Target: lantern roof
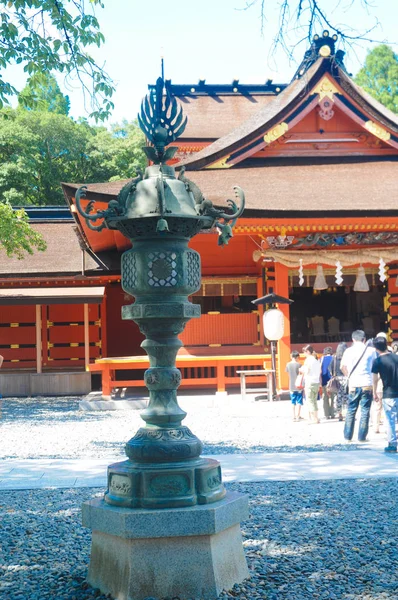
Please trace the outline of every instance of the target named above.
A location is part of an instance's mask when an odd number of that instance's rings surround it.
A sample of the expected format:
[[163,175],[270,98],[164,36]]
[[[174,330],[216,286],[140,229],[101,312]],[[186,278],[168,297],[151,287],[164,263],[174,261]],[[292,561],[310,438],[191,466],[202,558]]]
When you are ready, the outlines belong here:
[[255,305],[261,305],[278,303],[279,304],[292,304],[294,301],[288,298],[283,297],[278,295],[274,293],[271,293],[251,301]]

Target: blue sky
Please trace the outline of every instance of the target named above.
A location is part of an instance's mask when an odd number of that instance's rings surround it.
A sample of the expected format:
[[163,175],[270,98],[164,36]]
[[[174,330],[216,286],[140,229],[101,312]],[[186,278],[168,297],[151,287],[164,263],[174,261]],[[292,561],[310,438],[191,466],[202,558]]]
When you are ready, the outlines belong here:
[[[278,28],[279,0],[266,0],[267,12],[263,37],[260,31],[259,2],[248,10],[238,10],[245,7],[246,0],[104,0],[105,8],[95,10],[106,39],[104,46],[91,52],[106,69],[117,85],[117,91],[114,97],[115,108],[111,121],[130,120],[136,117],[141,99],[147,91],[147,84],[155,81],[160,71],[160,57],[163,52],[165,63],[165,76],[176,83],[196,83],[200,77],[211,83],[227,83],[236,78],[245,83],[264,82],[268,77],[279,83],[289,82],[308,45],[305,41],[294,50],[295,62],[290,62],[281,48],[272,57],[270,53],[273,38]],[[396,24],[398,15],[397,0],[369,0],[372,6],[367,9],[362,0],[341,0],[332,12],[328,7],[335,2],[320,0],[334,23],[347,25],[358,31],[364,31],[373,25],[377,17],[381,25],[369,36],[379,41],[397,42]],[[346,65],[349,71],[355,74],[363,63],[367,50],[373,48],[370,42],[362,42],[353,48],[347,48]],[[71,116],[76,117],[85,114],[82,93],[77,85],[67,91],[71,101]],[[289,43],[293,47],[297,41],[305,36],[305,30],[291,31]],[[18,86],[22,84],[20,73],[13,69],[7,69],[7,76],[14,76]],[[58,77],[59,82],[62,88],[62,80]]]

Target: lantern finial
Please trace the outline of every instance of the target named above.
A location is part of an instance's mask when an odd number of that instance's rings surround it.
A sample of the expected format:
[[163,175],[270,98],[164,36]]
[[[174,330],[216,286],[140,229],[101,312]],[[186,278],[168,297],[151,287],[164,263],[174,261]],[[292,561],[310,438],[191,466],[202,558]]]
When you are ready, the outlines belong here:
[[141,111],[138,115],[138,121],[141,129],[154,147],[148,146],[144,147],[144,151],[148,158],[155,164],[162,164],[171,159],[177,150],[177,147],[169,147],[165,152],[165,147],[177,139],[184,132],[187,122],[187,118],[184,119],[183,112],[175,97],[171,96],[170,91],[165,87],[163,78],[159,77],[154,88],[144,98],[141,105]]

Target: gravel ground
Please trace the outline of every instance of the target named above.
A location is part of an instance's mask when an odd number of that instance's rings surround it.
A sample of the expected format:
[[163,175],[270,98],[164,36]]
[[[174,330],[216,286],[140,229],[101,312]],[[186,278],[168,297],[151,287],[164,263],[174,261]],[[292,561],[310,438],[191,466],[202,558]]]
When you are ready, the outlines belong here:
[[[251,577],[231,591],[222,593],[220,598],[282,600],[398,600],[397,546],[398,524],[396,509],[398,482],[391,479],[381,480],[348,480],[297,482],[272,482],[244,484],[229,484],[229,488],[250,495],[250,519],[242,524],[243,539]],[[83,501],[101,493],[92,489],[73,490],[5,491],[0,493],[0,597],[4,600],[80,600],[105,599],[104,595],[88,586],[85,581],[89,558],[90,532],[80,526],[80,508]]]
[[[0,413],[0,459],[11,458],[101,458],[119,456],[124,452],[124,445],[144,423],[136,410],[93,412],[79,411],[79,398],[36,398],[32,399],[3,399]],[[217,454],[259,452],[295,452],[357,449],[357,443],[346,444],[343,438],[343,424],[335,420],[309,426],[306,421],[293,423],[290,401],[242,403],[232,396],[223,401],[206,397],[181,397],[180,404],[189,413],[184,422],[204,443],[204,454]],[[370,431],[369,440],[384,439],[383,435],[377,436]]]

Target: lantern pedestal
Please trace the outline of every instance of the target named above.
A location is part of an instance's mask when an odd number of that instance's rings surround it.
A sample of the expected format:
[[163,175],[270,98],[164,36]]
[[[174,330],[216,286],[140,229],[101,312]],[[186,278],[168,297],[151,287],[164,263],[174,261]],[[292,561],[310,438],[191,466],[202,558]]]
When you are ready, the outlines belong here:
[[223,500],[207,505],[170,509],[132,509],[110,506],[101,499],[94,499],[83,504],[83,525],[93,530],[92,545],[88,581],[92,586],[113,597],[128,600],[143,600],[149,597],[175,597],[197,599],[216,599],[223,589],[231,589],[235,583],[239,583],[249,576],[242,545],[240,522],[248,518],[247,497],[230,491]]

